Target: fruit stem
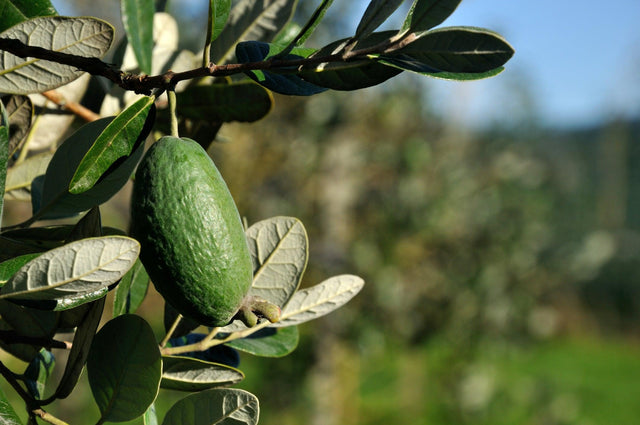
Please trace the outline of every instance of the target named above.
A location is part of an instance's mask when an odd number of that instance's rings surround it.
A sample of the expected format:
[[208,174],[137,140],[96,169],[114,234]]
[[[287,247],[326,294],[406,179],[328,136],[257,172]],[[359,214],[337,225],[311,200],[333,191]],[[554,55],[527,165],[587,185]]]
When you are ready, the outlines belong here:
[[178,120],[176,110],[176,103],[177,103],[175,91],[172,89],[167,91],[168,98],[169,102],[170,115],[171,119],[171,135],[175,137],[179,137]]
[[180,314],[178,314],[175,320],[163,339],[160,344],[160,348],[164,348],[175,331],[179,324],[183,316]]

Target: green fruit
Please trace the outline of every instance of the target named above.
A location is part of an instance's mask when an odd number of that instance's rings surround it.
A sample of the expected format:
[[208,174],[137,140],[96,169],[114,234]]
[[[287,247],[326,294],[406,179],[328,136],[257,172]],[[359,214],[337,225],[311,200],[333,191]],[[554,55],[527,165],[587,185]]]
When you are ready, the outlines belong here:
[[194,140],[166,136],[157,141],[144,156],[136,172],[131,205],[132,224],[131,233],[141,244],[140,259],[159,293],[181,314],[207,326],[222,326],[230,322],[241,306],[252,282],[253,268],[243,225],[232,197],[221,175],[204,149]]

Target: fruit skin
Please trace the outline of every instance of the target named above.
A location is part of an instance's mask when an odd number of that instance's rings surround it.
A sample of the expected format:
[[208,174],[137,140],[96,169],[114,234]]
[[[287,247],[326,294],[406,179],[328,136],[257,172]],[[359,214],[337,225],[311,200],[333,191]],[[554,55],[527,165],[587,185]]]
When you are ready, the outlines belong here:
[[223,326],[230,322],[240,307],[252,283],[253,267],[243,226],[236,206],[223,178],[206,152],[198,143],[190,139],[165,136],[152,145],[146,153],[136,171],[131,206],[131,235],[141,243],[140,259],[159,293],[181,314],[207,326]]

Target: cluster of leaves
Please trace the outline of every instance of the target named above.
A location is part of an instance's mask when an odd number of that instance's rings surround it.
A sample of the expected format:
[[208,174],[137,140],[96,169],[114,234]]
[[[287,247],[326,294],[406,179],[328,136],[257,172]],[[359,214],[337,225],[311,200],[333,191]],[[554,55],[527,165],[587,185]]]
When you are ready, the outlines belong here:
[[[262,321],[250,329],[238,322],[201,333],[198,325],[180,317],[167,303],[165,309],[165,337],[158,343],[148,322],[134,313],[146,295],[149,279],[138,257],[140,245],[120,229],[102,226],[99,208],[126,184],[142,155],[148,136],[169,133],[190,136],[208,147],[223,123],[232,121],[251,122],[263,118],[273,106],[271,91],[289,95],[313,95],[328,89],[354,90],[382,83],[405,70],[459,81],[496,75],[514,52],[505,40],[489,30],[461,27],[434,29],[454,11],[460,0],[416,0],[400,31],[374,32],[403,2],[372,0],[353,36],[316,50],[303,46],[333,1],[323,0],[304,27],[290,23],[296,0],[239,0],[232,9],[230,0],[210,0],[207,33],[199,67],[196,53],[178,51],[171,16],[156,12],[152,0],[122,0],[122,15],[127,38],[117,49],[115,61],[123,63],[120,70],[100,60],[111,48],[115,34],[112,25],[95,18],[58,17],[48,0],[26,2],[3,0],[7,12],[0,23],[0,92],[11,94],[0,102],[0,181],[5,197],[30,201],[33,212],[31,219],[0,232],[0,347],[29,364],[23,373],[15,373],[0,363],[0,372],[25,402],[31,420],[37,416],[52,423],[63,423],[42,408],[71,394],[85,365],[94,398],[101,414],[98,423],[125,421],[144,416],[146,423],[157,423],[153,403],[160,387],[195,392],[176,403],[164,417],[163,424],[204,423],[258,423],[258,398],[242,390],[224,388],[244,378],[238,367],[237,350],[260,356],[282,357],[297,347],[297,325],[338,309],[360,291],[364,281],[353,275],[335,276],[315,286],[298,290],[308,257],[306,230],[296,218],[276,217],[253,224],[246,231],[254,266],[254,282],[249,294],[266,299],[283,309],[279,322]],[[58,145],[59,138],[71,121],[62,122],[33,103],[40,101],[37,93],[88,121]],[[70,350],[61,378],[51,393],[47,381],[55,364],[52,349]],[[88,91],[87,73],[107,78],[113,84],[106,95]],[[98,331],[107,292],[114,290],[113,317]],[[85,214],[77,223],[30,228],[38,220],[67,218]],[[0,392],[0,411],[6,423],[17,424],[21,421]],[[78,103],[83,96],[103,100],[99,115]],[[56,334],[74,331],[73,344],[56,339]]]

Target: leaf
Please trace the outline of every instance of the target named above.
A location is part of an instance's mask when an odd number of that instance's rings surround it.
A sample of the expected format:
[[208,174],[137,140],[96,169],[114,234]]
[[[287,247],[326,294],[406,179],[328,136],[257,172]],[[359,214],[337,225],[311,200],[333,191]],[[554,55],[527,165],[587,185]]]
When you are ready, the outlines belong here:
[[33,212],[41,219],[66,217],[88,210],[94,206],[102,204],[112,197],[129,179],[143,153],[142,143],[129,157],[107,172],[97,184],[89,190],[80,194],[72,194],[68,192],[69,184],[76,170],[96,139],[113,119],[105,118],[84,125],[66,140],[57,150],[47,168],[40,198],[35,196],[32,188],[32,202],[37,209]]
[[272,327],[285,327],[299,324],[316,319],[329,313],[337,309],[348,302],[362,289],[364,282],[361,278],[351,275],[339,275],[331,278],[317,285],[296,292],[282,312],[280,321],[269,326]]
[[155,407],[155,403],[152,403],[149,407],[145,412],[143,419],[143,425],[157,425],[159,424],[157,416]]
[[107,236],[103,237],[83,239],[46,252],[23,266],[0,290],[0,298],[12,298],[20,300],[60,300],[66,298],[73,298],[97,291],[115,282],[123,276],[132,266],[139,254],[140,246],[137,241],[131,238],[120,236]]
[[[73,18],[56,16],[37,18],[20,23],[3,32],[0,37],[7,39],[15,39],[31,46],[40,47],[57,52],[61,52],[86,57],[102,58],[110,48],[113,39],[114,29],[109,23],[98,19],[89,17]],[[15,94],[26,94],[47,91],[63,85],[82,75],[83,71],[71,66],[34,58],[21,58],[4,51],[0,58],[0,92]]]
[[113,316],[115,317],[124,314],[134,313],[141,304],[146,295],[149,284],[149,276],[138,258],[130,270],[125,274],[116,288],[114,297]]
[[485,29],[470,27],[447,27],[420,34],[418,38],[400,49],[387,53],[385,57],[393,58],[398,57],[402,60],[411,60],[436,71],[455,73],[482,73],[491,71],[502,66],[512,57],[514,50],[504,38],[498,34]]
[[407,71],[414,72],[430,77],[439,79],[457,81],[471,81],[489,78],[498,75],[504,71],[504,67],[499,67],[485,72],[473,73],[464,73],[444,72],[436,70],[422,63],[415,61],[410,58],[404,58],[400,56],[395,57],[384,57],[379,62],[402,69]]
[[13,157],[18,153],[32,125],[34,108],[32,103],[29,97],[20,95],[13,95],[3,99],[7,110],[9,126],[9,134],[10,138],[9,143],[9,164],[11,165],[13,161]]
[[155,8],[153,0],[121,0],[121,10],[122,20],[128,42],[132,47],[140,69],[143,73],[152,74],[152,53],[154,44],[153,35],[153,25]]
[[162,373],[162,360],[152,329],[144,319],[135,315],[128,314],[119,316],[106,323],[94,338],[87,360],[87,370],[89,382],[93,395],[101,413],[101,422],[120,422],[132,420],[142,415],[153,402],[157,396]]
[[298,344],[299,338],[298,328],[295,326],[276,329],[270,328],[266,328],[254,333],[247,337],[241,339],[233,340],[226,344],[238,350],[249,353],[253,355],[267,357],[282,357],[287,355],[294,351]]
[[3,31],[11,27],[16,24],[35,17],[42,16],[49,16],[58,15],[56,10],[49,0],[0,0],[0,9],[2,12],[2,18],[0,21],[0,31]]
[[308,260],[308,239],[306,231],[302,223],[298,219],[290,217],[274,217],[254,224],[247,229],[246,233],[253,264],[254,276],[253,282],[248,295],[260,297],[273,303],[282,308],[298,288]]
[[88,357],[90,348],[101,318],[105,303],[104,297],[89,304],[89,308],[85,311],[75,333],[73,344],[68,357],[63,375],[55,392],[54,397],[59,399],[63,399],[69,396],[75,387],[81,374]]
[[419,32],[426,31],[442,23],[453,13],[462,0],[415,0],[403,24],[401,31],[402,33],[409,32]]
[[291,18],[298,0],[241,0],[231,10],[227,24],[212,46],[211,53],[211,60],[218,65],[233,59],[236,44],[243,41],[261,41],[270,42]]
[[208,43],[212,43],[221,34],[228,19],[231,7],[231,0],[209,0],[209,9],[210,13],[208,18],[207,37]]
[[[0,100],[0,189],[0,193],[4,194],[7,175],[7,170],[9,158],[9,123],[7,113],[3,103]],[[0,228],[1,226],[3,211],[3,205],[4,195],[0,199]]]
[[405,0],[371,0],[366,10],[359,23],[354,36],[355,41],[368,36],[390,17],[393,13]]
[[281,55],[287,55],[297,46],[301,46],[311,35],[322,19],[333,2],[333,0],[322,0],[321,4],[316,9],[306,24],[298,33],[286,48],[282,50]]
[[0,388],[0,418],[2,425],[22,425],[22,422],[9,402],[2,388]]
[[[18,335],[30,338],[45,340],[52,338],[56,331],[57,326],[56,313],[51,311],[43,311],[20,306],[9,301],[4,300],[0,300],[0,315],[2,319],[0,323],[3,323],[1,329],[13,331]],[[35,344],[5,343],[4,339],[0,339],[0,344],[4,350],[9,352],[26,362],[30,362],[38,353],[42,346]]]
[[[298,75],[305,80],[317,85],[337,90],[355,90],[380,84],[388,79],[398,75],[402,70],[376,62],[374,58],[364,60],[341,62],[328,62],[303,66]],[[354,46],[354,50],[362,49],[374,46],[389,40],[395,34],[394,30],[374,33],[360,41]],[[331,55],[334,51],[347,43],[350,39],[342,39],[334,42],[324,47],[312,55],[310,58],[316,58]]]
[[239,382],[244,378],[244,374],[239,370],[228,366],[187,357],[173,356],[163,356],[163,373],[162,377],[161,388],[184,391],[199,391],[211,388],[234,384]]
[[162,425],[208,425],[212,424],[221,425],[236,425],[240,424],[257,425],[259,417],[259,403],[257,397],[246,391],[238,389],[210,389],[185,397],[173,405],[164,418]]
[[269,113],[274,102],[273,97],[268,91],[256,84],[249,81],[243,81],[238,83],[224,84],[214,84],[202,86],[190,86],[182,92],[176,94],[179,107],[178,111],[181,117],[198,120],[206,120],[212,122],[230,122],[234,121],[247,122],[253,122],[259,120]]
[[151,130],[154,118],[154,96],[145,96],[121,112],[102,132],[95,141],[78,166],[69,185],[69,192],[73,194],[82,193],[92,188],[109,168],[120,158],[129,156],[147,136]]
[[22,200],[30,200],[31,196],[31,188],[32,182],[35,178],[44,174],[53,156],[51,152],[45,152],[30,157],[9,169],[7,175],[5,189],[5,195],[7,199]]
[[24,380],[27,390],[35,399],[39,400],[43,399],[46,383],[53,370],[55,363],[55,357],[51,352],[43,348],[39,352],[38,354],[29,364],[23,375]]
[[26,254],[18,256],[9,260],[3,261],[0,265],[0,287],[5,285],[8,280],[22,267],[27,263],[41,254],[37,253],[33,253],[31,254]]
[[[262,70],[246,72],[248,76],[263,86],[275,92],[286,95],[308,96],[320,93],[327,90],[325,88],[312,84],[293,74],[283,74]],[[268,57],[272,47],[267,43],[252,41],[239,43],[236,48],[236,55],[239,61],[243,63],[246,62],[261,61]],[[282,58],[288,60],[303,59],[303,56],[298,56],[294,54]],[[296,69],[292,67],[292,72]]]

